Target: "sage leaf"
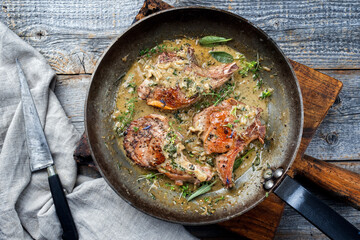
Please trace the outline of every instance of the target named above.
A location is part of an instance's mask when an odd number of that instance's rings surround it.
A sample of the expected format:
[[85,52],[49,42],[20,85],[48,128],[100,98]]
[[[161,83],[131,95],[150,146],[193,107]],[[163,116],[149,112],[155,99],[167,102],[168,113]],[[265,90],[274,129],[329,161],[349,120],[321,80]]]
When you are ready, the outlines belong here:
[[210,53],[212,57],[216,59],[218,61],[224,63],[230,63],[234,61],[233,56],[228,53],[221,51],[211,51]]
[[253,147],[252,149],[251,149],[245,153],[242,157],[235,160],[233,167],[233,171],[234,171],[241,165],[244,160],[244,158],[248,156],[254,149]]
[[203,185],[192,194],[189,196],[187,200],[190,201],[197,197],[206,193],[210,191],[212,186],[218,181],[215,181],[210,184],[207,183]]
[[220,43],[227,42],[232,40],[231,38],[227,39],[223,37],[213,36],[206,36],[202,38],[199,41],[200,45],[207,46],[209,45],[212,46],[216,45]]

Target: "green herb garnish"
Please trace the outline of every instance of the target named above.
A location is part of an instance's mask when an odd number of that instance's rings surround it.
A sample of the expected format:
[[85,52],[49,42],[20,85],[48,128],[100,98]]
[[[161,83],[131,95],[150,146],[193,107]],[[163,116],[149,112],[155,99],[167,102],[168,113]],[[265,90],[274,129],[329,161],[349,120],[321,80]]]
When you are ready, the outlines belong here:
[[156,198],[154,194],[152,193],[150,193],[151,196],[153,200],[156,200]]
[[135,98],[131,98],[131,99],[127,101],[125,105],[127,109],[125,112],[121,112],[121,114],[116,118],[119,123],[120,123],[119,126],[117,126],[115,130],[119,137],[123,136],[125,131],[127,127],[133,119],[135,108],[135,104],[133,103],[137,102],[137,99]]
[[133,93],[134,91],[135,93],[137,86],[135,83],[131,82],[129,83],[128,83],[126,88],[132,88],[133,89]]
[[191,194],[191,190],[189,189],[189,185],[187,184],[180,186],[180,188],[182,191],[180,197],[182,196],[185,197]]
[[262,91],[259,97],[260,99],[264,99],[271,96],[272,94],[273,93],[267,90],[269,89],[264,89],[266,90]]
[[225,99],[225,98],[230,96],[230,94],[232,94],[235,88],[235,84],[228,82],[224,85],[224,86],[217,91],[213,91],[209,93],[204,93],[201,95],[207,96],[211,96],[215,97],[214,106],[216,106]]
[[224,200],[226,198],[223,196],[220,197],[214,200],[215,203],[217,203],[221,200]]
[[235,160],[233,167],[233,171],[235,171],[243,162],[245,157],[246,157],[253,151],[254,151],[255,148],[251,148],[253,149],[248,150],[243,156]]
[[256,66],[257,62],[255,61],[251,61],[253,62],[247,62],[243,68],[237,72],[243,77],[243,78],[247,76],[249,71]]
[[222,126],[226,127],[231,128],[234,126],[230,123],[227,124]]
[[257,53],[257,61],[246,62],[244,66],[242,68],[238,73],[244,78],[244,77],[248,76],[249,71],[251,71],[253,74],[253,79],[255,80],[259,78],[260,77],[259,72],[259,71],[261,68],[260,63],[259,56]]
[[179,113],[180,115],[180,111],[177,111],[173,114],[175,119],[180,123],[184,122],[183,121],[180,116]]
[[167,182],[164,184],[169,187],[170,187],[170,188],[173,192],[175,189],[175,187],[171,184]]
[[260,164],[260,158],[259,153],[256,153],[255,161],[252,163],[252,168],[254,172],[255,170],[255,166],[259,166]]
[[133,129],[136,133],[139,129],[138,127],[133,127]]
[[218,61],[224,63],[230,63],[234,61],[233,56],[228,53],[221,51],[211,51],[210,53],[212,57],[216,59]]
[[145,56],[149,58],[150,57],[154,54],[161,53],[166,51],[166,45],[162,44],[164,45],[158,45],[153,48],[150,49],[148,48],[141,50],[140,49],[139,55],[141,56]]
[[230,38],[227,39],[223,37],[213,36],[205,36],[199,40],[200,45],[206,46],[210,46],[211,47],[215,45],[217,45],[221,43],[227,42],[233,40]]
[[206,193],[210,191],[212,186],[217,182],[215,180],[214,182],[210,183],[212,184],[206,183],[203,185],[192,194],[191,194],[187,200],[190,201],[195,198]]
[[139,181],[145,179],[152,181],[153,181],[158,178],[157,177],[157,176],[163,174],[161,173],[151,173],[144,175],[140,175],[138,179],[136,180]]

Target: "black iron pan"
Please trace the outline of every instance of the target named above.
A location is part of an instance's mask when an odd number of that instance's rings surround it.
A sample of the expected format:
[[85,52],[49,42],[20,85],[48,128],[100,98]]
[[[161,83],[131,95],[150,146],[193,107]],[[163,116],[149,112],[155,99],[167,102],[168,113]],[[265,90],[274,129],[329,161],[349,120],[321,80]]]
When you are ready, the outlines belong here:
[[[317,200],[308,192],[296,182],[285,174],[294,160],[300,143],[303,125],[303,111],[301,93],[296,77],[289,62],[277,45],[266,33],[245,19],[228,12],[211,8],[190,7],[166,10],[152,15],[134,24],[115,41],[101,58],[93,75],[88,95],[85,112],[85,124],[92,155],[102,175],[119,196],[138,209],[152,216],[169,221],[189,225],[209,224],[227,220],[248,211],[259,203],[265,198],[266,192],[274,192],[302,214],[329,236],[338,239],[348,239],[359,237],[358,230],[332,210]],[[137,181],[139,174],[118,146],[113,138],[113,123],[109,116],[114,108],[119,76],[123,75],[137,58],[140,49],[150,48],[165,40],[178,38],[184,35],[190,37],[199,37],[210,35],[229,37],[233,39],[229,45],[241,52],[249,59],[254,59],[258,52],[263,59],[262,64],[271,67],[273,72],[277,72],[277,77],[273,79],[268,78],[266,84],[276,90],[269,105],[269,122],[271,127],[267,129],[267,134],[275,136],[271,149],[271,153],[264,161],[270,162],[275,176],[271,179],[264,179],[262,171],[250,171],[236,181],[236,188],[230,191],[224,189],[210,194],[214,197],[226,194],[229,200],[217,206],[213,214],[202,214],[196,201],[188,203],[174,205],[172,201],[172,192],[162,192],[165,198],[154,200],[145,189],[140,187]],[[127,61],[123,63],[122,58],[128,55]]]

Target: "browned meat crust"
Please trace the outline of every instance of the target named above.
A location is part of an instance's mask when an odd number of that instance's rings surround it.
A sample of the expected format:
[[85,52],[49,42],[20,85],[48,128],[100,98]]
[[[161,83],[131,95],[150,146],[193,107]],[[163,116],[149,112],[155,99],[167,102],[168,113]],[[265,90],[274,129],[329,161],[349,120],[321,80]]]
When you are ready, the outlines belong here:
[[[191,182],[196,184],[205,181],[210,181],[214,174],[210,167],[193,164],[184,157],[178,144],[182,144],[178,138],[179,134],[169,128],[168,119],[163,116],[155,114],[151,114],[133,121],[128,128],[124,140],[124,147],[128,157],[140,166],[151,169],[155,169],[174,180],[177,185],[181,185],[185,182]],[[170,131],[175,138],[173,139],[173,143],[176,148],[175,150],[176,154],[175,157],[169,157],[169,154],[165,154],[164,150],[165,148],[164,143],[168,141],[168,135]]]
[[165,158],[162,153],[162,149],[161,147],[166,135],[165,130],[169,128],[168,122],[167,118],[156,114],[152,114],[147,116],[143,117],[131,122],[126,132],[126,136],[124,138],[124,149],[126,150],[127,156],[133,160],[137,164],[143,167],[154,169],[160,164],[164,162]]
[[248,105],[231,98],[224,101],[219,105],[210,107],[205,109],[194,117],[193,121],[194,129],[200,132],[206,154],[217,153],[224,153],[216,157],[216,167],[220,178],[226,187],[232,187],[233,183],[232,179],[233,165],[238,154],[251,142],[256,139],[259,139],[263,144],[266,131],[265,126],[261,124],[260,117],[261,110],[263,109],[250,107],[255,114],[256,114],[251,122],[246,125],[246,129],[241,130],[236,126],[240,124],[238,119],[236,123],[236,114],[231,113],[234,108],[239,106],[244,107]]
[[[144,100],[146,100],[148,105],[168,110],[173,110],[183,108],[195,103],[199,98],[198,94],[189,98],[183,93],[179,87],[167,88],[163,86],[150,86],[149,81],[145,80],[137,89],[139,97]],[[209,84],[211,89],[215,89],[219,87],[229,80],[231,76],[235,71],[239,69],[236,63],[224,64],[217,66],[213,66],[207,69],[201,68],[198,64],[194,54],[194,49],[189,47],[187,54],[190,64],[183,70],[185,71],[194,72],[197,76],[207,77],[210,79]],[[175,53],[171,52],[164,52],[158,56],[157,63],[165,63],[175,61],[180,59]]]

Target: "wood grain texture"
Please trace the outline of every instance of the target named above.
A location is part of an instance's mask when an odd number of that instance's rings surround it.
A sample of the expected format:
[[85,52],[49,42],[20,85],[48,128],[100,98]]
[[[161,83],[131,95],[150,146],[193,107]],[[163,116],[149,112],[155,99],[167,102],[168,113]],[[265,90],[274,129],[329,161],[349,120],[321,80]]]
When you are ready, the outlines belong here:
[[[88,1],[84,0],[77,1],[59,0],[31,0],[17,1],[3,0],[0,15],[0,20],[16,33],[41,52],[48,60],[57,73],[66,74],[92,73],[96,62],[110,43],[131,24],[138,11],[143,4],[142,0],[133,1],[127,0],[120,1],[112,0],[105,1],[99,0]],[[321,69],[359,69],[360,63],[360,2],[356,0],[350,1],[282,1],[278,0],[274,1],[249,0],[243,1],[213,0],[210,5],[208,1],[192,0],[180,1],[171,0],[167,2],[175,6],[214,6],[240,15],[255,23],[271,36],[280,46],[288,57],[311,67]]]
[[309,180],[313,182],[324,189],[330,191],[335,195],[349,202],[358,209],[360,209],[360,175],[356,173],[339,167],[333,164],[318,160],[309,156],[305,155],[301,161],[297,161],[293,164],[292,168],[294,169],[296,175],[304,176]]
[[307,149],[306,154],[314,157],[318,159],[329,160],[353,160],[360,159],[360,140],[358,136],[360,135],[360,94],[360,71],[333,71],[329,70],[323,72],[343,82],[343,89],[340,93],[339,97],[316,132],[315,136]]
[[248,212],[238,217],[225,222],[219,223],[219,225],[227,229],[240,235],[241,236],[245,236],[250,239],[274,239],[276,230],[278,228],[280,220],[282,216],[284,208],[284,202],[280,199],[274,194],[270,194],[268,198],[264,201]]
[[315,70],[291,60],[290,60],[299,82],[303,98],[304,118],[304,122],[302,138],[297,157],[296,157],[295,161],[301,161],[302,156],[313,137],[317,128],[323,120],[342,88],[343,84],[339,81]]

